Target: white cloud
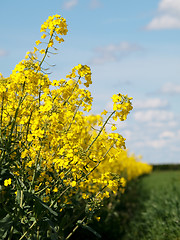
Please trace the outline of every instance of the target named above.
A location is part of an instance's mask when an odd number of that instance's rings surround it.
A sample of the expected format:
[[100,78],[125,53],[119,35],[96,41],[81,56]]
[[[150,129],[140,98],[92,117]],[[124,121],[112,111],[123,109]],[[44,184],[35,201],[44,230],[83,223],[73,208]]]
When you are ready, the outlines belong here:
[[114,102],[110,101],[108,103],[107,101],[106,108],[105,108],[108,112],[112,112],[113,110],[113,103]]
[[178,0],[161,0],[161,2],[159,4],[159,11],[166,11],[179,14],[180,12],[180,1]]
[[149,141],[145,144],[148,146],[158,149],[158,148],[162,148],[166,146],[167,145],[167,141],[163,139],[158,140],[160,139],[158,139],[156,140]]
[[160,136],[161,139],[174,138],[175,137],[175,133],[171,131],[165,131],[161,133]]
[[68,0],[70,1],[65,1],[63,7],[67,10],[69,10],[76,6],[78,4],[78,0]]
[[152,20],[145,28],[148,30],[168,29],[179,29],[180,27],[180,1],[178,0],[161,0],[158,7],[157,16],[155,16]]
[[159,139],[155,140],[151,140],[141,141],[136,141],[135,144],[134,144],[136,148],[142,148],[149,147],[147,148],[151,147],[157,149],[165,147],[167,145],[167,141],[163,139]]
[[148,122],[148,127],[155,128],[168,128],[166,127],[172,128],[177,127],[178,123],[177,121],[171,120],[167,122],[157,121]]
[[167,83],[162,87],[161,92],[166,93],[175,94],[173,93],[180,94],[180,84],[175,84],[170,82],[168,83]]
[[174,119],[174,114],[171,112],[163,110],[149,110],[145,111],[138,111],[134,113],[134,117],[136,121],[143,122],[161,121],[170,121]]
[[[130,134],[131,134],[130,131],[127,130],[127,131],[123,129],[126,129],[128,125],[127,122],[123,121],[118,121],[118,122],[111,119],[106,126],[106,131],[110,133],[111,131],[112,133],[111,126],[112,128],[112,124],[116,124],[115,125],[117,128],[118,129],[114,132],[117,132],[123,136],[123,137],[128,138],[129,138]],[[108,115],[103,118],[106,119],[108,118],[106,117],[110,115]]]
[[176,29],[180,28],[180,19],[177,18],[172,16],[166,15],[162,16],[160,16],[155,18],[147,25],[146,29],[150,30],[167,29]]
[[112,62],[120,60],[121,58],[126,56],[134,52],[142,50],[143,49],[139,46],[135,44],[133,44],[126,42],[121,42],[118,44],[111,44],[107,46],[103,47],[100,47],[96,49],[95,50],[97,56],[94,57],[91,62],[93,63],[91,64],[103,64],[108,62]]
[[114,123],[118,129],[124,129],[128,127],[128,123],[126,121],[122,121],[118,120],[116,121],[112,121],[112,123]]
[[141,100],[135,100],[133,103],[135,109],[139,109],[154,108],[159,108],[166,107],[168,105],[168,101],[167,100],[163,100],[158,98],[149,98],[151,99]]
[[[78,5],[79,1],[80,0],[64,0],[63,8],[67,10],[69,10],[73,8]],[[101,7],[102,5],[100,1],[98,0],[90,0],[90,7],[91,9],[95,9]]]
[[122,134],[124,138],[129,139],[133,137],[133,132],[129,130],[124,130]]
[[101,2],[98,0],[91,0],[90,2],[90,6],[93,10],[94,9],[98,8],[102,6]]
[[0,57],[6,56],[7,54],[7,53],[4,49],[0,49]]

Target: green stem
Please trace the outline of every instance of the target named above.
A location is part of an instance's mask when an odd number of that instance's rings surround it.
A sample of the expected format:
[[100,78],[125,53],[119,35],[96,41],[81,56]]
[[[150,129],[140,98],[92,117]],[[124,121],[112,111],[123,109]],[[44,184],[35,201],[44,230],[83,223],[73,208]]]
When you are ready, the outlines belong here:
[[[46,48],[44,56],[41,61],[39,65],[40,68],[43,63],[45,59],[48,52],[49,47],[48,46],[47,44],[47,48]],[[49,40],[49,42],[52,40],[53,36],[54,35],[52,34]],[[56,28],[56,26],[53,31],[53,32],[54,34],[54,32]]]
[[20,191],[21,195],[20,204],[20,208],[23,208],[23,191],[22,190]]
[[19,240],[21,240],[25,237],[29,230],[31,230],[33,227],[37,222],[36,219],[29,228],[21,237]]
[[74,222],[78,220],[80,216],[84,213],[84,208],[83,210],[79,212],[77,216],[73,216],[71,219],[71,221],[69,221],[67,225],[62,228],[65,230]]
[[39,240],[40,234],[40,230],[39,232],[40,228],[41,227],[37,226],[37,240]]
[[65,131],[68,132],[69,131],[72,125],[78,111],[82,102],[81,100],[81,104],[80,102],[79,106],[77,106],[77,108],[75,112],[71,122],[67,130]]
[[29,121],[28,119],[27,126],[26,139],[27,142],[27,138],[28,136],[30,123],[33,111],[33,109],[30,114]]
[[94,143],[100,135],[104,128],[107,123],[112,116],[115,112],[116,111],[113,111],[104,123],[99,132],[92,142],[88,147],[85,152],[89,152],[87,151],[92,147]]
[[[65,239],[66,240],[67,240],[72,236],[74,232],[78,229],[79,225],[77,225],[72,231]],[[81,225],[87,217],[85,216],[81,221]]]
[[75,89],[78,84],[78,80],[79,81],[81,77],[79,77],[73,89],[72,90],[71,94],[68,98],[68,99],[64,101],[63,105],[64,105],[68,102],[72,95]]
[[102,191],[110,184],[106,184],[95,196],[96,198],[101,192],[102,194]]
[[8,239],[9,240],[11,240],[13,235],[14,227],[15,226],[11,226],[10,233]]

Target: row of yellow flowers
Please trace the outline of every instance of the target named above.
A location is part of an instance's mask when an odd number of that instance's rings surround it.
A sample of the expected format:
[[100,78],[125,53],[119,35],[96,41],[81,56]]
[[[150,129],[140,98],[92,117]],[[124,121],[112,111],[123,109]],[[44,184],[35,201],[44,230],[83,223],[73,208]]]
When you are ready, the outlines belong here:
[[[99,202],[105,197],[109,197],[111,193],[116,194],[119,190],[123,192],[127,181],[151,171],[151,166],[141,162],[133,155],[129,156],[125,148],[125,139],[118,133],[108,133],[105,128],[110,119],[124,121],[132,108],[131,98],[121,94],[113,94],[113,110],[108,116],[106,109],[99,115],[88,115],[83,113],[90,111],[93,99],[88,88],[91,83],[91,69],[86,65],[77,64],[64,79],[51,81],[44,66],[46,57],[50,55],[52,51],[56,51],[55,41],[60,43],[65,40],[61,36],[67,34],[67,27],[66,20],[59,15],[50,16],[41,27],[42,37],[37,41],[33,52],[28,52],[25,58],[17,65],[8,78],[0,77],[0,161],[2,174],[1,181],[1,203],[5,206],[7,201],[3,197],[6,191],[10,191],[14,196],[14,201],[19,203],[22,209],[26,204],[25,192],[32,195],[34,199],[38,198],[49,207],[60,213],[66,210],[67,205],[73,205],[74,198],[83,200],[89,204],[88,212],[92,210],[95,202]],[[28,234],[28,230],[24,230],[22,237]],[[34,219],[34,225],[38,225],[38,219]],[[112,124],[112,131],[116,129],[115,124]],[[38,48],[44,44],[45,48]],[[41,42],[47,39],[47,42]]]

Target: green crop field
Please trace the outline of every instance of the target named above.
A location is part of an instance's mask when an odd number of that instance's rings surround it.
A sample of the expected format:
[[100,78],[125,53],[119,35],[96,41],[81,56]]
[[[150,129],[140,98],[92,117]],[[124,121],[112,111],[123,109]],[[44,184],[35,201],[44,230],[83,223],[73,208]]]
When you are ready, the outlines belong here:
[[[92,228],[101,235],[101,239],[106,240],[114,239],[115,240],[180,240],[180,170],[157,170],[152,172],[152,174],[144,176],[130,183],[127,188],[125,194],[120,197],[118,196],[114,197],[114,199],[109,199],[109,202],[105,202],[104,207],[99,213],[101,217],[100,222],[91,225]],[[75,233],[74,239],[78,239],[80,237],[86,236],[86,239],[99,239],[97,236],[89,232],[87,236],[84,230],[80,228],[76,235]]]
[[132,218],[129,222],[129,225],[126,229],[126,233],[122,239],[125,240],[157,240],[163,240],[168,239],[174,240],[180,239],[180,171],[175,171],[168,170],[164,171],[154,171],[151,175],[143,177],[140,181],[138,185],[137,191],[139,192],[139,197],[137,201],[136,200],[137,208],[134,212],[134,216]]

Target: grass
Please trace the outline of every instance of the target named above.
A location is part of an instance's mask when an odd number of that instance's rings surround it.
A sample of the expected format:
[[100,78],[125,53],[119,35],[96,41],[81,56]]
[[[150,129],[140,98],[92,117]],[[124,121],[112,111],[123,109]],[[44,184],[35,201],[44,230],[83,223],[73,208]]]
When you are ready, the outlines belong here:
[[130,219],[128,227],[126,226],[125,232],[124,236],[119,239],[128,240],[170,240],[176,240],[180,239],[180,171],[165,170],[167,171],[154,171],[151,175],[145,176],[140,180],[136,189],[139,194],[138,200],[134,202],[136,202],[137,208],[134,212],[134,216]]

